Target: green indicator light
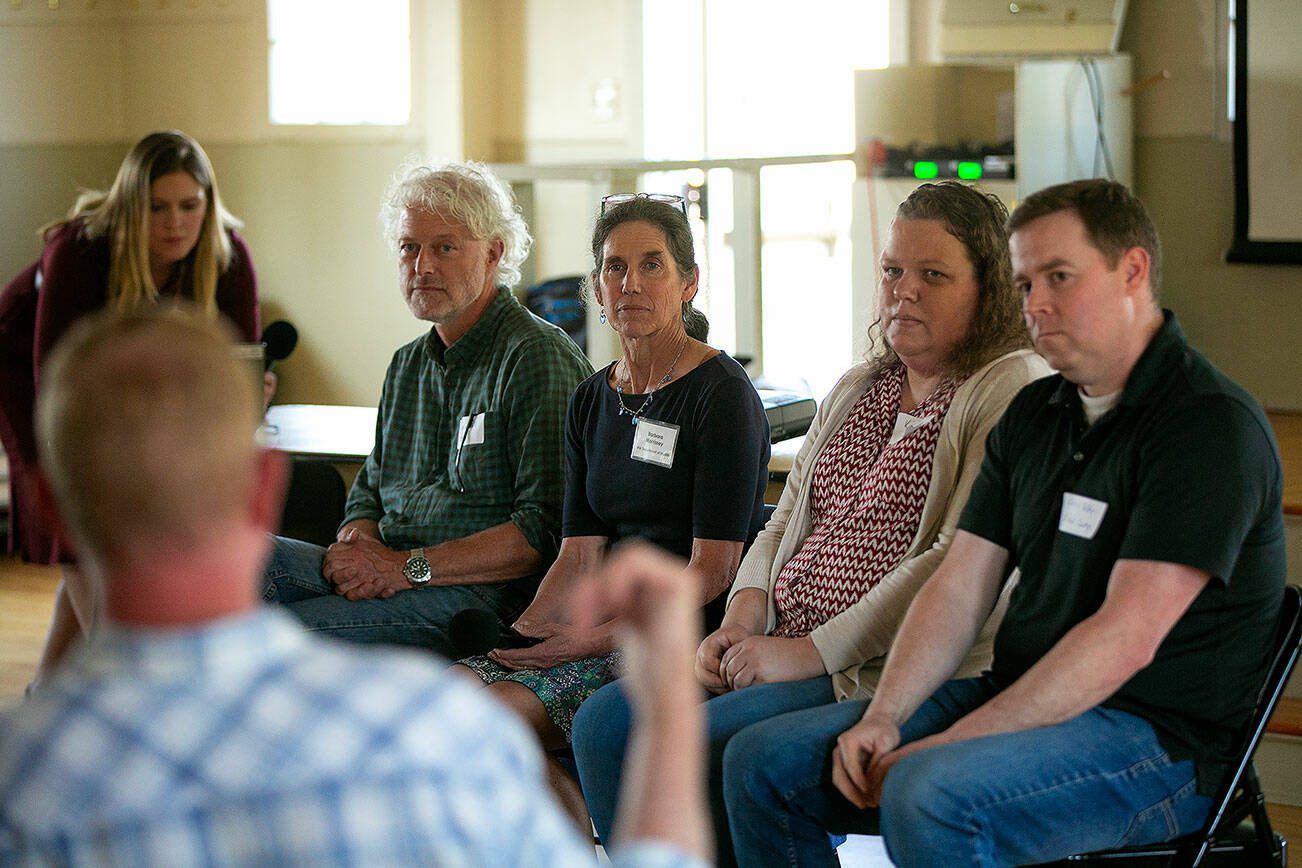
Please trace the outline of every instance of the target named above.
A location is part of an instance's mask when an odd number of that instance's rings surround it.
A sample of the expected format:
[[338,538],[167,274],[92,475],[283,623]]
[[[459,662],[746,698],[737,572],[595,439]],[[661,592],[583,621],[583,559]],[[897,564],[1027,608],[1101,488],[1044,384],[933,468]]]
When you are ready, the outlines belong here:
[[982,174],[982,168],[980,164],[976,162],[966,161],[959,161],[957,168],[957,172],[958,178],[965,180],[977,180],[981,178]]
[[938,165],[934,162],[930,161],[918,161],[914,163],[914,174],[916,178],[923,180],[933,179],[937,177],[939,173]]

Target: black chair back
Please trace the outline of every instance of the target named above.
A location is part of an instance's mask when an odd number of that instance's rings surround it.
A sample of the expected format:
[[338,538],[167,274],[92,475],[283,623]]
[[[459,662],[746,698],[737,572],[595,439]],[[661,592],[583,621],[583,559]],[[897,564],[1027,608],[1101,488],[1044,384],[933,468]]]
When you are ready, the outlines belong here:
[[334,465],[326,462],[302,459],[294,459],[279,531],[280,535],[324,546],[332,545],[345,510],[347,491],[342,477]]
[[[1239,811],[1235,811],[1235,799],[1249,773],[1255,794],[1253,800],[1261,803],[1261,812],[1264,819],[1264,804],[1252,765],[1252,760],[1298,661],[1302,632],[1302,591],[1296,586],[1288,585],[1285,589],[1280,610],[1275,642],[1272,646],[1266,675],[1249,726],[1245,729],[1235,762],[1223,780],[1216,796],[1215,806],[1196,847],[1190,848],[1187,860],[1177,857],[1174,865],[1186,864],[1191,868],[1201,864],[1220,829],[1238,825],[1248,813],[1254,813],[1254,824],[1260,823],[1253,805],[1243,805]],[[1271,831],[1267,819],[1264,830],[1259,829],[1258,833]]]
[[[1138,862],[1175,868],[1196,868],[1211,856],[1217,865],[1229,864],[1283,868],[1286,863],[1286,841],[1273,831],[1252,760],[1298,660],[1302,639],[1302,591],[1296,586],[1285,586],[1274,641],[1269,650],[1265,677],[1252,715],[1241,732],[1234,760],[1223,778],[1215,796],[1212,810],[1201,831],[1171,842],[1074,855],[1054,865],[1093,863]],[[1251,815],[1253,821],[1249,835],[1241,834],[1240,824]]]

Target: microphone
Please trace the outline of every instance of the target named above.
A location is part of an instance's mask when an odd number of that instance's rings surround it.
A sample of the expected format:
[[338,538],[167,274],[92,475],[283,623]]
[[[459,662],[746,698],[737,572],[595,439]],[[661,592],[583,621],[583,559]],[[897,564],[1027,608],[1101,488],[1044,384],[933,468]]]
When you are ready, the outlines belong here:
[[482,655],[500,646],[502,635],[501,625],[496,615],[484,609],[476,608],[467,608],[456,613],[449,622],[448,633],[449,642],[457,658]]
[[276,320],[268,325],[263,331],[261,343],[264,349],[264,370],[270,370],[274,363],[283,360],[289,356],[295,348],[298,340],[298,334],[296,328],[286,320]]

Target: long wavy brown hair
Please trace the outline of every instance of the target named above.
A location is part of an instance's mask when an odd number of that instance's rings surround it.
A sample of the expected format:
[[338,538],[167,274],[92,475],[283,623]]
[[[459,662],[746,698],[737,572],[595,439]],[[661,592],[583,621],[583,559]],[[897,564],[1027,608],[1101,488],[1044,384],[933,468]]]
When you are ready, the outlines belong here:
[[[947,362],[947,374],[952,377],[965,378],[988,362],[1008,352],[1031,345],[1023,318],[1020,299],[1012,284],[1011,263],[1006,228],[1007,210],[998,198],[956,181],[944,181],[920,185],[898,207],[895,219],[940,220],[948,233],[961,242],[973,267],[978,286],[977,310],[966,334],[953,349]],[[883,332],[880,317],[869,328],[867,354],[875,375],[901,361]]]

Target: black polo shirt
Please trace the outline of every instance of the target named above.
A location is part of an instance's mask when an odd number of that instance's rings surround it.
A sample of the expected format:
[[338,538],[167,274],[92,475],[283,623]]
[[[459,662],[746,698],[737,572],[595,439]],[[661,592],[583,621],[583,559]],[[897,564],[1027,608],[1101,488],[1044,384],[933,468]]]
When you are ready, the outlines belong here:
[[1076,386],[1059,375],[1031,383],[1018,394],[989,437],[985,461],[960,521],[960,527],[1006,548],[1022,575],[995,641],[991,676],[1006,688],[1049,651],[1067,631],[1101,607],[1115,562],[1121,558],[1173,562],[1207,571],[1213,578],[1159,647],[1155,659],[1102,704],[1148,719],[1172,758],[1196,760],[1201,792],[1212,792],[1231,752],[1231,739],[1251,711],[1264,670],[1264,654],[1272,638],[1285,578],[1281,464],[1271,428],[1256,402],[1189,346],[1172,312],[1166,311],[1164,324],[1133,369],[1116,406],[1090,426],[1086,424]]

